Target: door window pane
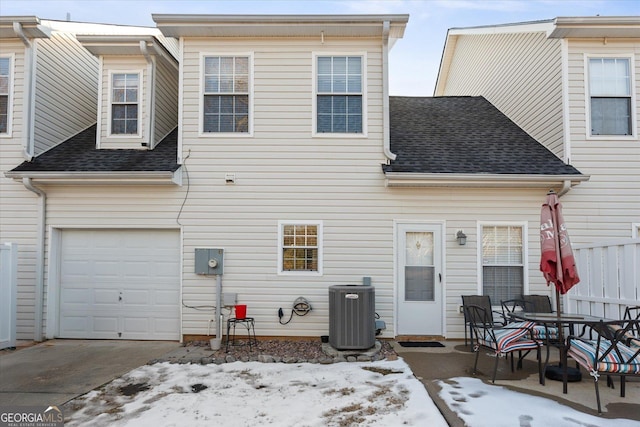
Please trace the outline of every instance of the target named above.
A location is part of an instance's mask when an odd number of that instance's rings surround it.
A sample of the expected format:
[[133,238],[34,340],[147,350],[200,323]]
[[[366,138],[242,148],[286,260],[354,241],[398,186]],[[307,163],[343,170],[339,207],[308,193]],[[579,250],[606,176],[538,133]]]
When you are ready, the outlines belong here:
[[405,236],[405,301],[434,301],[435,297],[435,280],[434,251],[434,234],[431,232],[407,232]]

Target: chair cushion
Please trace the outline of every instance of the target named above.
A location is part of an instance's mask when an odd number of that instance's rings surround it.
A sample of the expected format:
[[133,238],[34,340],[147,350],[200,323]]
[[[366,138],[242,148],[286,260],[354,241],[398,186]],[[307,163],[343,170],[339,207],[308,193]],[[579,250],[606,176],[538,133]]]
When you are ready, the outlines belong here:
[[559,337],[559,331],[557,327],[550,326],[546,327],[543,325],[535,325],[532,331],[534,339],[547,340],[547,332],[548,334],[548,340],[557,340]]
[[[631,348],[621,343],[617,343],[617,347],[621,354],[622,358],[614,351],[609,352],[603,360],[596,361],[596,356],[597,340],[583,340],[573,339],[570,343],[568,355],[575,359],[578,363],[590,371],[632,374],[640,374],[640,356],[631,359],[637,350]],[[598,356],[600,359],[612,344],[607,340],[601,340],[599,347]]]
[[503,328],[493,330],[495,337],[495,342],[492,336],[488,334],[483,338],[480,339],[480,344],[494,349],[499,352],[506,352],[521,349],[521,350],[538,348],[539,344],[532,340],[524,338],[530,334],[530,329],[534,326],[534,322],[519,322],[517,323],[512,323]]

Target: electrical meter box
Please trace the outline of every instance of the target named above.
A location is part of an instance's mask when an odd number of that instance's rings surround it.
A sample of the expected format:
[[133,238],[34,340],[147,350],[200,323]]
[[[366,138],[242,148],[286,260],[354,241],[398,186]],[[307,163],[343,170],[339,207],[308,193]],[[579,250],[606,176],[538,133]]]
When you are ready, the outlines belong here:
[[220,248],[195,248],[195,273],[201,275],[223,275],[223,260],[224,250]]

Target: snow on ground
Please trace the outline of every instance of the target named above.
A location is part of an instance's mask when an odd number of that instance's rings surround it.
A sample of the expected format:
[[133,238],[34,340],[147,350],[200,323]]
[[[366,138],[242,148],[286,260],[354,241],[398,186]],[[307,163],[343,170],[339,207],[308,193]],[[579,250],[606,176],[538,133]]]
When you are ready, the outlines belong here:
[[638,421],[623,419],[605,419],[580,412],[570,407],[562,405],[552,400],[512,391],[500,386],[485,384],[478,378],[460,377],[438,382],[442,389],[439,395],[455,413],[470,426],[477,427],[510,427],[514,426],[527,427],[541,426],[550,427],[633,427],[640,426]]
[[[402,359],[392,361],[324,364],[302,363],[298,364],[242,362],[217,365],[177,364],[163,363],[143,366],[130,372],[99,389],[78,398],[65,405],[65,426],[152,426],[157,427],[208,426],[250,426],[317,427],[378,426],[382,427],[417,426],[439,427],[448,425],[422,385]],[[639,427],[640,422],[621,419],[611,420],[585,414],[551,400],[512,391],[500,386],[486,384],[475,378],[458,377],[438,382],[442,388],[440,395],[449,407],[470,427],[499,426],[542,427]]]
[[296,364],[241,362],[218,365],[173,364],[165,363],[144,366],[132,371],[102,388],[84,395],[65,407],[66,426],[232,426],[336,426],[448,426],[421,384],[403,360],[364,363]]

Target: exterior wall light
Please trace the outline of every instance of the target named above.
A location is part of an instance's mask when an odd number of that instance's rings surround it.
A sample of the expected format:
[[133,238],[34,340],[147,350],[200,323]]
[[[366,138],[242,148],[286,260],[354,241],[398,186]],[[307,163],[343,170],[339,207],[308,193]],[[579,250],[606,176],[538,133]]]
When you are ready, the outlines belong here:
[[460,246],[461,245],[465,245],[467,237],[462,230],[459,230],[456,235],[457,240]]

